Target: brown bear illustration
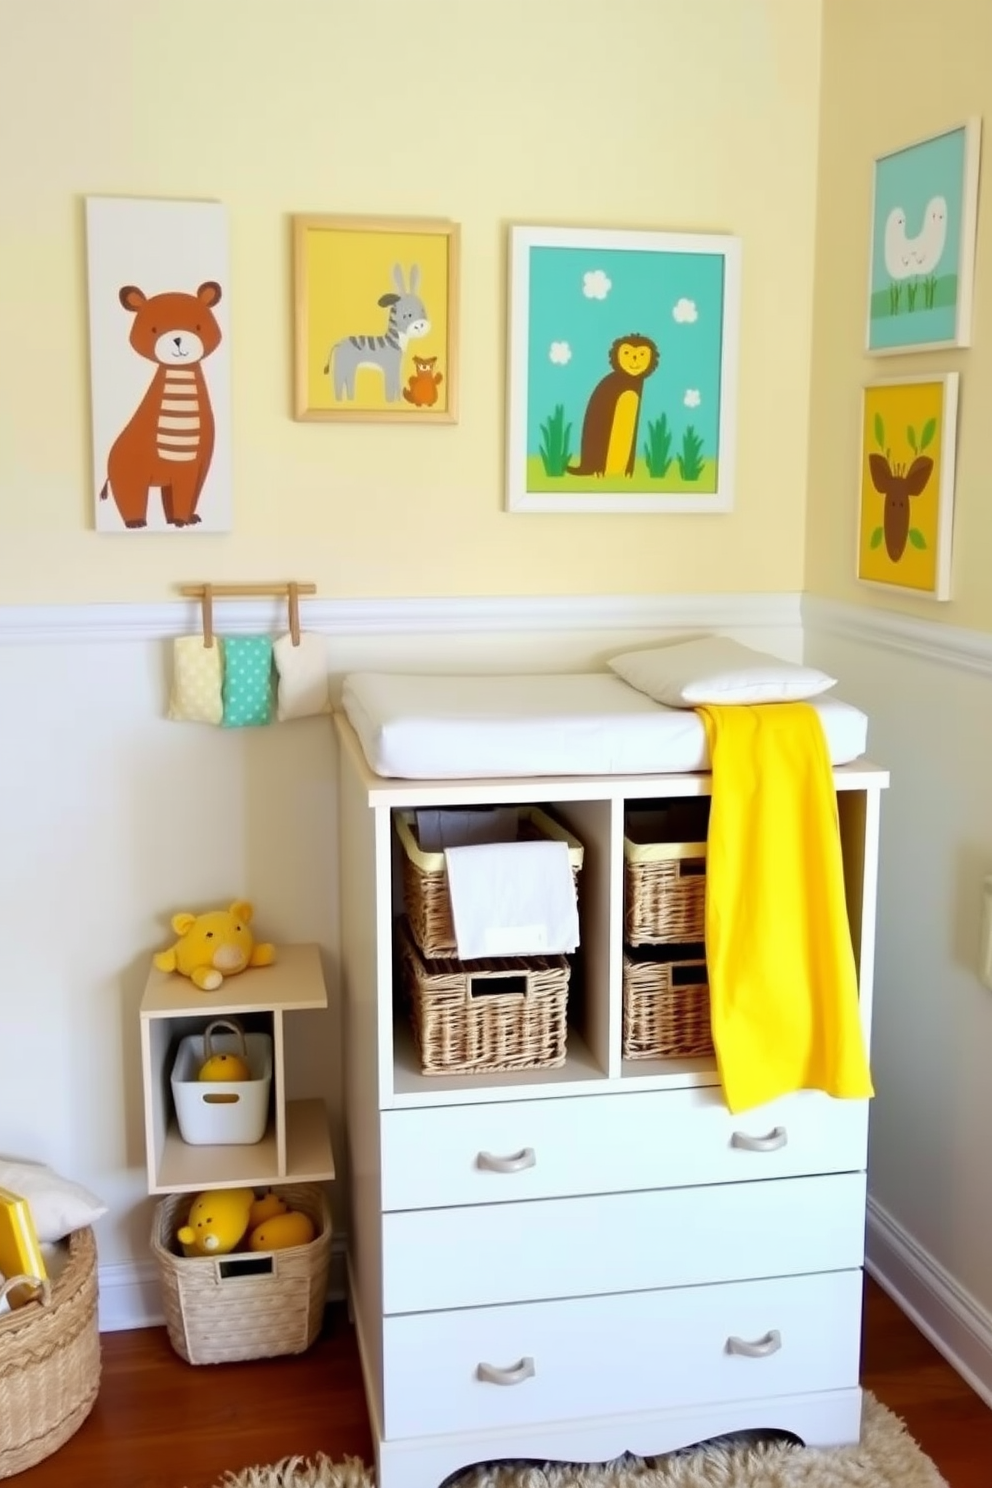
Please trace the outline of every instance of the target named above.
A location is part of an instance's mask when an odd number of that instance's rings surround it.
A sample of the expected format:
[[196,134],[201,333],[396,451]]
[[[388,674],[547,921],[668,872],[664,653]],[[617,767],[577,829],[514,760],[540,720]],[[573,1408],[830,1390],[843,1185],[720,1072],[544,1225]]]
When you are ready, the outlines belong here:
[[145,528],[150,487],[159,487],[166,522],[178,528],[201,522],[196,508],[213,456],[215,426],[209,393],[201,363],[219,346],[222,334],[212,309],[221,300],[221,287],[213,280],[201,284],[196,293],[166,292],[147,297],[140,288],[128,284],[119,290],[120,304],[135,315],[128,340],[135,351],[158,367],[138,408],[114,441],[107,460],[107,477],[99,495],[102,501],[111,493],[126,528]]

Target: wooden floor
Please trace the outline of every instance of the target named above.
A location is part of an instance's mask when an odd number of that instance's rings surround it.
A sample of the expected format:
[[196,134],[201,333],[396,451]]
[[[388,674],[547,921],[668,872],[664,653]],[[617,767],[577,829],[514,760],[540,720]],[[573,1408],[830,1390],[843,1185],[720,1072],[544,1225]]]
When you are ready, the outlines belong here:
[[[322,1451],[334,1459],[351,1454],[371,1463],[371,1446],[354,1335],[342,1306],[329,1308],[323,1334],[307,1355],[233,1365],[188,1366],[172,1351],[164,1327],[102,1335],[103,1373],[99,1397],[90,1418],[59,1452],[10,1481],[21,1488],[211,1488],[228,1469]],[[874,1283],[867,1282],[863,1384],[902,1418],[953,1488],[988,1488],[992,1480],[992,1414]]]

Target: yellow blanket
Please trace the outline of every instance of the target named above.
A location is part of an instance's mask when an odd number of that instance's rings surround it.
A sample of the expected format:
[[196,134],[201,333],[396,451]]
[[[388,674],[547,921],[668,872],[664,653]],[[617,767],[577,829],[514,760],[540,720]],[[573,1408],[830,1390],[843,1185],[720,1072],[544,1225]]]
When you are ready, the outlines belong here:
[[828,750],[818,715],[808,703],[699,706],[707,732],[713,779],[707,854],[705,932],[713,1039],[725,1098],[731,1111],[741,1111],[801,1088],[816,1088],[838,1097],[864,1098],[874,1094],[859,1017],[857,977],[846,910],[837,805]]

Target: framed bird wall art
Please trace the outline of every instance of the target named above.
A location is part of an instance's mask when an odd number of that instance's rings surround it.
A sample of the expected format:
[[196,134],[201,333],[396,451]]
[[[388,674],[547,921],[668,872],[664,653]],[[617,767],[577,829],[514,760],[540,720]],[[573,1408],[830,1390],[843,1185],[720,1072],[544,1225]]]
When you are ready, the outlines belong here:
[[980,155],[981,119],[974,119],[881,156],[874,161],[867,330],[867,351],[879,355],[970,345]]

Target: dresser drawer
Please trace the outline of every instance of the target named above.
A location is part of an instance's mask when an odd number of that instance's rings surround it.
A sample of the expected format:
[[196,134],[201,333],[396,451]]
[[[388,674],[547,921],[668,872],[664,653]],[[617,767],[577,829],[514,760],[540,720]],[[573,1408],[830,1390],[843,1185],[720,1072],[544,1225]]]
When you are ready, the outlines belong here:
[[608,1415],[855,1387],[859,1379],[862,1276],[857,1270],[792,1278],[390,1318],[384,1324],[384,1435],[399,1438]]
[[394,1212],[383,1216],[383,1309],[386,1314],[434,1310],[778,1276],[859,1267],[864,1257],[865,1174],[845,1174],[762,1182],[544,1200],[515,1204]]
[[737,1116],[728,1111],[719,1086],[677,1090],[387,1111],[382,1114],[382,1202],[385,1210],[502,1202],[516,1200],[861,1170],[867,1165],[868,1102],[838,1100],[807,1090]]

